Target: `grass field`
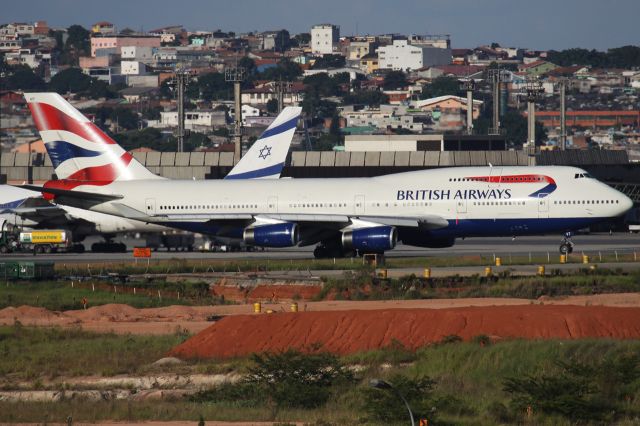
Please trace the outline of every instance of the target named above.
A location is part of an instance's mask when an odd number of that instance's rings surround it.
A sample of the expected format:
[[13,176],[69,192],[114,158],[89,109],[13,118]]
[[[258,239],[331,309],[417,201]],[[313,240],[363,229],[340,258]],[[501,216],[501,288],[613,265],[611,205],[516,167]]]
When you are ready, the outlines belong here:
[[157,307],[175,305],[207,305],[224,303],[224,301],[209,295],[208,284],[198,283],[170,283],[160,280],[151,282],[112,283],[101,281],[68,281],[39,281],[29,282],[25,281],[7,282],[0,285],[0,309],[5,307],[27,305],[41,307],[57,311],[76,309],[82,309],[82,299],[86,298],[90,307],[112,303],[126,304],[138,308]]
[[[210,272],[292,271],[353,269],[363,266],[362,258],[351,258],[323,259],[263,259],[229,260],[216,259],[198,260],[177,259],[163,260],[152,260],[148,263],[129,261],[74,264],[56,263],[56,271],[61,274],[82,276],[112,273],[135,274],[203,273]],[[415,257],[387,257],[385,267],[389,268],[478,266],[495,265],[495,256],[492,252],[481,255]],[[541,265],[558,264],[559,256],[555,251],[545,255],[537,254],[501,255],[502,265]],[[640,261],[640,252],[608,252],[604,253],[589,253],[592,262],[631,262]],[[567,263],[582,263],[582,253],[573,253],[567,257]]]
[[[546,277],[512,277],[505,273],[488,278],[482,276],[434,278],[428,280],[413,276],[407,276],[395,279],[377,279],[372,269],[362,268],[352,273],[347,273],[343,276],[325,279],[322,292],[315,299],[322,300],[332,293],[336,299],[362,300],[367,299],[419,299],[477,297],[511,297],[535,299],[541,296],[559,296],[640,291],[640,272],[625,273],[603,269],[577,271],[568,275],[555,274],[552,270]],[[208,284],[196,282],[169,283],[161,279],[150,281],[128,282],[115,284],[102,281],[73,281],[8,282],[0,286],[0,309],[10,306],[30,305],[59,311],[82,308],[82,299],[86,298],[90,307],[111,303],[125,304],[138,308],[178,305],[207,305],[229,303],[223,299],[210,294]]]
[[[456,342],[433,345],[411,352],[397,345],[386,349],[354,355],[342,359],[344,364],[364,366],[364,370],[358,370],[355,384],[335,390],[325,405],[314,409],[283,408],[277,411],[267,402],[248,407],[238,402],[191,402],[183,400],[143,401],[104,401],[97,403],[69,400],[53,403],[14,403],[0,402],[0,422],[63,422],[69,414],[76,421],[119,420],[197,420],[201,414],[208,420],[230,420],[303,421],[320,425],[334,424],[338,425],[377,424],[364,418],[364,397],[369,379],[376,377],[389,378],[399,373],[410,378],[429,377],[436,382],[433,399],[438,421],[430,424],[465,424],[472,425],[497,424],[504,409],[519,422],[525,422],[524,414],[510,408],[510,395],[503,391],[506,379],[557,373],[560,363],[591,363],[626,354],[640,354],[640,341],[585,340],[581,341],[504,341],[492,344],[480,336],[475,342]],[[130,336],[100,335],[76,330],[36,329],[15,326],[0,328],[0,376],[6,379],[31,381],[35,389],[45,377],[88,375],[140,374],[149,371],[151,363],[165,354],[169,348],[183,340],[186,336]],[[246,370],[250,360],[241,359],[230,362],[201,361],[178,366],[163,367],[165,372],[180,374],[188,372]],[[640,383],[635,382],[635,392],[627,402],[626,411],[640,416]],[[536,414],[531,424],[573,424],[565,418]],[[619,425],[633,424],[637,418],[633,414],[617,419]]]

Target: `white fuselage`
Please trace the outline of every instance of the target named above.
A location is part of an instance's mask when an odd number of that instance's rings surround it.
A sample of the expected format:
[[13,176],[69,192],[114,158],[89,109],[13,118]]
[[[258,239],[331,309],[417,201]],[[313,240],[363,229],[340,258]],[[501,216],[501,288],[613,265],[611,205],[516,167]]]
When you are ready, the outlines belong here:
[[[343,215],[351,217],[383,216],[400,218],[424,215],[436,215],[449,221],[452,227],[460,223],[481,223],[509,220],[509,229],[493,232],[502,235],[545,232],[544,223],[554,224],[549,231],[561,228],[576,229],[590,223],[624,214],[632,205],[631,200],[623,194],[589,176],[583,170],[571,167],[550,166],[546,167],[472,167],[448,168],[402,173],[370,178],[304,179],[291,179],[276,181],[179,181],[175,180],[117,181],[107,187],[101,188],[100,192],[123,195],[124,199],[99,204],[91,208],[105,213],[123,215],[123,210],[114,207],[113,203],[126,206],[147,216],[148,222],[163,223],[170,222],[172,227],[178,222],[192,223],[206,220],[211,215],[221,218],[242,215]],[[467,228],[459,231],[456,236],[486,235]],[[535,220],[535,226],[530,228],[529,220]],[[493,235],[488,228],[486,234]]]

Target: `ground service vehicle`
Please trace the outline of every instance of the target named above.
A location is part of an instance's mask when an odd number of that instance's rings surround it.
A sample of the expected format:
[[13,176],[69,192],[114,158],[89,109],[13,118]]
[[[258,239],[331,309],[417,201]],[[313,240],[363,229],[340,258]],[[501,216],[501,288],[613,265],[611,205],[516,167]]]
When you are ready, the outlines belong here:
[[172,250],[179,251],[193,251],[195,240],[194,234],[189,233],[177,233],[173,234],[152,234],[146,237],[146,246],[150,248],[154,251],[156,251],[161,248],[166,248],[168,252]]
[[71,237],[70,232],[63,230],[34,230],[32,231],[20,232],[19,237],[19,246],[22,251],[33,251],[36,253],[50,253],[60,251],[65,251],[71,247]]

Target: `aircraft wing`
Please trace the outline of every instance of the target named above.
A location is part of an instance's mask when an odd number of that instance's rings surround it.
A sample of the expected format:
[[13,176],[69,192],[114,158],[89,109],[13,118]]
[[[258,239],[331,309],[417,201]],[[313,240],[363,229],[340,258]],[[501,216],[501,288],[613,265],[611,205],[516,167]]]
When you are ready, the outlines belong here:
[[52,195],[56,197],[64,197],[69,200],[103,202],[116,200],[124,198],[122,195],[112,194],[105,194],[90,192],[73,190],[51,187],[45,187],[34,185],[16,185],[17,187],[34,191],[37,191],[45,195]]

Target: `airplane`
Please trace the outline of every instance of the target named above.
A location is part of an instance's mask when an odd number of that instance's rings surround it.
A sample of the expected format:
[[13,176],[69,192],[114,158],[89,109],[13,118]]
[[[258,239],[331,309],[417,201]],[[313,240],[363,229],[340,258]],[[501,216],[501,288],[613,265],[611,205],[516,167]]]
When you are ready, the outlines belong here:
[[[112,242],[112,238],[118,233],[133,232],[149,233],[154,232],[164,232],[171,229],[160,224],[150,223],[67,206],[53,205],[43,199],[40,192],[7,185],[0,185],[0,216],[14,225],[31,228],[63,228],[71,230],[74,242],[81,242],[88,235],[102,234],[106,241],[99,247],[114,250],[122,246]],[[293,132],[288,132],[271,139],[268,147],[263,144],[262,138],[258,139],[224,179],[279,179],[295,132],[295,127]],[[54,147],[52,161],[55,166],[60,165],[60,161],[65,155],[66,146],[59,141],[53,141],[48,144]],[[297,120],[301,112],[300,107],[286,107],[279,116],[281,121]]]
[[[626,196],[594,178],[582,169],[561,166],[519,167],[462,167],[415,171],[368,178],[257,180],[186,181],[162,179],[147,170],[59,95],[54,93],[26,93],[25,97],[37,127],[53,158],[62,152],[67,156],[57,161],[56,172],[62,179],[48,182],[41,188],[25,185],[28,189],[39,190],[48,198],[62,204],[127,218],[207,234],[237,237],[252,245],[267,247],[285,247],[317,245],[313,253],[317,257],[333,257],[369,253],[383,253],[394,248],[399,240],[406,245],[435,248],[452,246],[457,238],[496,236],[516,236],[559,232],[565,235],[559,250],[564,253],[572,252],[571,232],[623,214],[632,207],[632,201]],[[262,137],[267,153],[272,137],[294,131],[294,121],[275,120]]]

